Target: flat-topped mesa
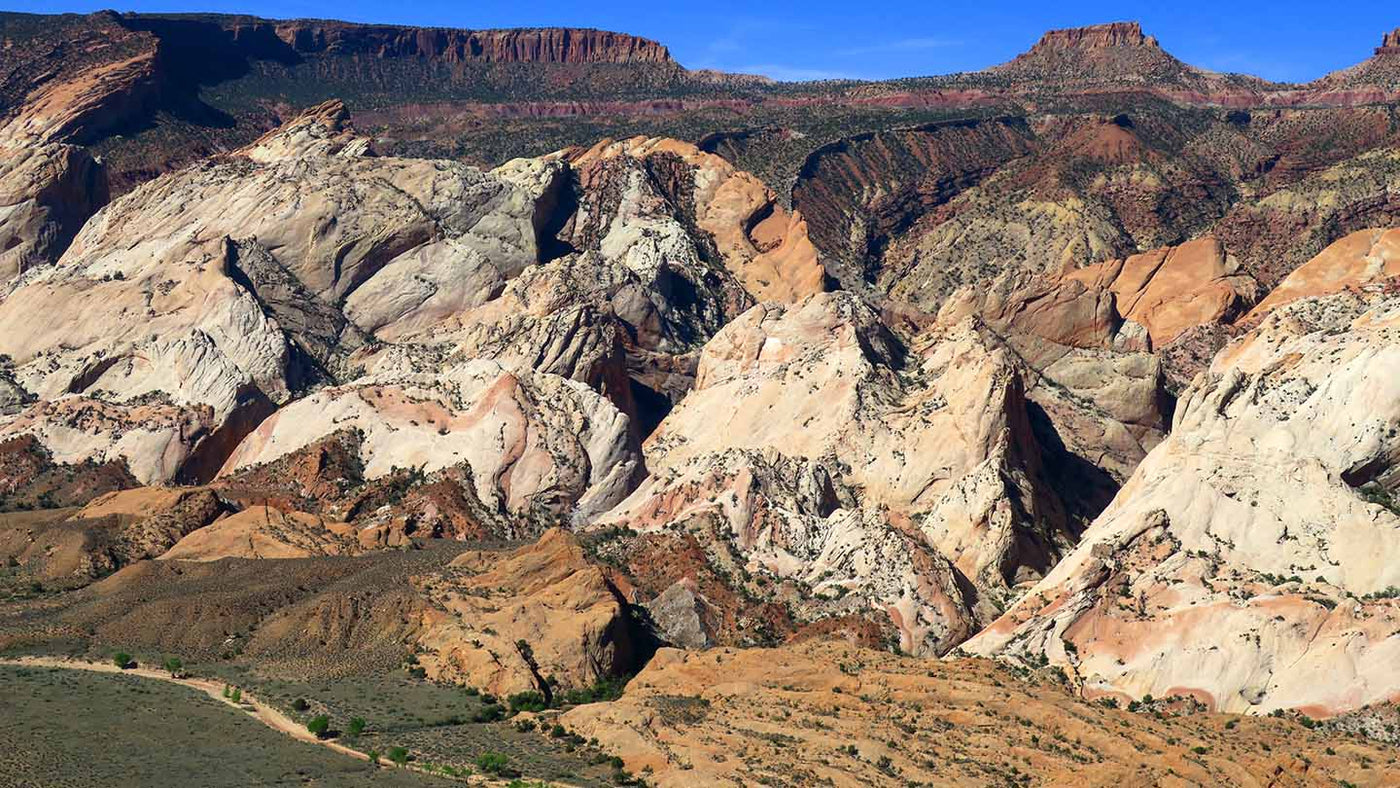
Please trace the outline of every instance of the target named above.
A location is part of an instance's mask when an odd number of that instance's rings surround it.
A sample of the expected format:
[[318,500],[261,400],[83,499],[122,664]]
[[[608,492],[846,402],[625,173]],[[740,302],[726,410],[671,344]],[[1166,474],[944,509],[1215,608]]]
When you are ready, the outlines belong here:
[[399,57],[420,57],[452,63],[650,64],[673,65],[674,61],[666,47],[655,41],[626,34],[600,30],[556,28],[494,30],[473,30],[363,25],[314,20],[296,20],[275,23],[276,36],[300,53],[361,54],[382,58]]
[[1047,31],[1035,45],[1009,62],[988,69],[990,73],[1040,81],[1040,89],[1057,90],[1068,84],[1097,83],[1102,84],[1179,85],[1199,79],[1199,73],[1166,52],[1154,37],[1145,35],[1138,22],[1115,22],[1093,26]]
[[1375,50],[1375,55],[1400,55],[1400,28],[1397,28],[1384,35],[1382,45]]
[[1157,48],[1158,44],[1156,38],[1143,33],[1140,22],[1114,22],[1104,24],[1047,31],[1029,52],[1034,53],[1055,50],[1081,50],[1126,47],[1146,47]]

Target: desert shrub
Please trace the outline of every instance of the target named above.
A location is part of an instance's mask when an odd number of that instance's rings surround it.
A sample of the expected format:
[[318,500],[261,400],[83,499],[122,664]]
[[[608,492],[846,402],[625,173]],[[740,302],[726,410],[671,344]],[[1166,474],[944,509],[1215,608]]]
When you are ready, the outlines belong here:
[[542,711],[548,707],[544,695],[537,691],[525,691],[509,695],[507,700],[511,713],[518,713],[523,711],[534,712]]
[[389,760],[399,766],[405,765],[409,759],[409,751],[405,748],[400,746],[396,746],[389,749],[388,756]]
[[117,652],[112,658],[115,665],[119,668],[124,670],[133,666],[133,660],[130,654],[123,652]]
[[308,710],[310,704],[303,698],[298,698],[293,701],[292,706],[293,709],[298,712],[304,712]]
[[329,732],[330,724],[328,715],[318,715],[309,720],[306,726],[308,731],[320,738],[325,738]]
[[361,717],[352,717],[349,722],[347,730],[351,737],[358,737],[363,733],[367,725],[366,720]]
[[506,713],[504,707],[494,703],[483,706],[473,714],[473,722],[480,723],[487,723],[499,721],[504,718]]
[[483,773],[505,777],[513,777],[520,774],[510,767],[508,757],[502,753],[494,752],[487,752],[477,756],[476,765]]

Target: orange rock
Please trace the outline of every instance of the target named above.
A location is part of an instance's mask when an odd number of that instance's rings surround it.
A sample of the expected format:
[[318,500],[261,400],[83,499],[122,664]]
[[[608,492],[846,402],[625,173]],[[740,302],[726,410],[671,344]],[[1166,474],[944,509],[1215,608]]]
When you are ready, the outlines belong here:
[[1252,325],[1282,305],[1302,298],[1330,294],[1383,279],[1400,276],[1400,228],[1361,230],[1350,234],[1328,246],[1323,251],[1290,274],[1252,310],[1241,321]]

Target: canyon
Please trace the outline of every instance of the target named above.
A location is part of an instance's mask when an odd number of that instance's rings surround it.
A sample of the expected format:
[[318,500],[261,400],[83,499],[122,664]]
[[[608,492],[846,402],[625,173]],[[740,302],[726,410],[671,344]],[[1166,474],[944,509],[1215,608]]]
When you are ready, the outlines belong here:
[[100,14],[1,17],[0,168],[0,653],[133,650],[276,681],[327,682],[392,674],[513,702],[510,718],[452,722],[584,749],[643,784],[1114,783],[1284,785],[1394,785],[1400,639],[1400,341],[1400,29],[1358,65],[1300,86],[1205,71],[1179,61],[1135,22],[1050,31],[1015,60],[974,73],[879,82],[788,83],[685,69],[656,41],[591,29],[455,30],[227,16]]

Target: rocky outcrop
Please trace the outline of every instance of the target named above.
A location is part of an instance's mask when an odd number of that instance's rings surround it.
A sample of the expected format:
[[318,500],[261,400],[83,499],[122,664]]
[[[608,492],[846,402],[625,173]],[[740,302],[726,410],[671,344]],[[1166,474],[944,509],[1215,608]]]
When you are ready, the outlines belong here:
[[[272,29],[276,36],[298,53],[381,58],[414,57],[451,64],[484,63],[620,64],[675,65],[666,47],[654,41],[621,33],[589,29],[551,28],[488,30],[401,27],[316,20],[291,20],[282,22],[260,21],[254,24]],[[258,31],[241,26],[233,28],[234,36],[255,35]]]
[[1144,34],[1137,22],[1116,22],[1085,27],[1049,31],[1029,50],[1009,62],[989,69],[984,73],[1009,77],[1031,83],[1025,86],[1036,92],[1062,93],[1070,86],[1084,86],[1090,84],[1124,86],[1135,84],[1156,87],[1186,87],[1209,90],[1213,81],[1210,76],[1185,64],[1161,49],[1155,38]]
[[[3,427],[7,434],[41,433],[66,463],[89,456],[123,456],[143,482],[208,478],[247,430],[306,386],[346,377],[348,355],[366,343],[368,332],[417,324],[482,303],[509,277],[537,259],[534,193],[461,165],[365,157],[343,124],[343,108],[327,104],[246,152],[262,165],[237,157],[162,178],[116,201],[88,223],[58,265],[44,268],[0,291],[0,350],[14,361],[13,380],[43,401]],[[33,309],[50,314],[83,314],[85,320],[34,322]]]
[[724,159],[677,140],[639,137],[621,141],[606,140],[568,156],[585,190],[598,193],[601,202],[583,202],[572,236],[577,249],[599,245],[615,251],[607,256],[636,255],[638,242],[648,238],[647,226],[658,223],[676,228],[670,234],[692,227],[706,234],[711,244],[696,251],[727,269],[756,300],[792,301],[825,289],[825,274],[800,214],[789,214],[778,205],[775,193],[756,178],[736,169]]
[[59,587],[79,587],[135,562],[160,556],[183,538],[205,527],[226,513],[227,509],[212,491],[200,488],[139,488],[100,494],[80,509],[49,512],[28,516],[0,515],[0,551],[15,559],[31,576]]
[[319,555],[334,555],[345,551],[355,543],[345,539],[350,528],[344,524],[331,524],[316,516],[303,512],[284,512],[265,506],[254,506],[219,520],[187,535],[158,557],[162,560],[213,561],[225,558],[272,559],[301,558]]
[[1381,46],[1376,49],[1375,55],[1393,55],[1400,54],[1400,28],[1384,34]]
[[1156,38],[1144,35],[1139,22],[1114,22],[1077,28],[1061,29],[1047,31],[1031,49],[1029,54],[1034,54],[1057,50],[1086,50],[1125,47],[1158,47]]
[[591,687],[601,679],[616,677],[631,668],[638,655],[624,604],[599,568],[587,562],[577,538],[560,529],[551,529],[533,544],[511,551],[466,552],[452,561],[444,572],[415,578],[416,591],[431,600],[433,609],[425,613],[418,645],[426,651],[417,657],[432,678],[456,682],[500,695],[534,690],[549,698],[558,690]]
[[350,112],[340,100],[332,100],[307,109],[290,122],[269,132],[233,154],[245,157],[261,164],[266,164],[274,161],[309,156],[326,156],[337,155],[350,157],[372,155],[371,140],[356,133],[350,119]]
[[1273,310],[1259,326],[1223,350],[1183,398],[1170,436],[1153,450],[1071,554],[995,623],[964,646],[971,652],[1047,659],[1070,670],[1088,694],[1127,696],[1189,694],[1219,710],[1261,713],[1286,707],[1325,717],[1400,693],[1390,666],[1397,657],[1393,633],[1400,618],[1394,599],[1400,527],[1393,503],[1400,395],[1384,372],[1400,348],[1394,340],[1400,304],[1381,287],[1294,302]]
[[1372,283],[1400,276],[1400,229],[1371,229],[1354,232],[1337,241],[1291,273],[1281,282],[1251,311],[1241,321],[1247,324],[1255,323],[1282,305],[1304,298],[1328,295],[1359,288]]
[[1158,249],[1121,260],[1112,260],[1072,272],[1069,276],[1097,290],[1107,290],[1115,295],[1115,309],[1123,318],[1145,328],[1152,349],[1168,345],[1189,329],[1199,326],[1231,321],[1256,299],[1257,286],[1250,276],[1240,273],[1238,261],[1228,255],[1219,240],[1207,237],[1173,247]]
[[816,295],[794,305],[759,304],[719,332],[702,350],[694,388],[648,439],[645,449],[651,478],[597,524],[696,534],[702,542],[720,541],[742,565],[806,584],[817,600],[853,597],[837,606],[815,604],[804,616],[859,611],[866,604],[890,615],[905,650],[939,654],[967,635],[974,608],[1023,579],[1040,575],[1072,538],[1060,502],[1043,483],[1039,450],[1031,434],[1019,375],[1009,354],[987,347],[970,327],[927,337],[912,356],[865,305],[848,293]]
[[245,438],[223,466],[221,476],[281,458],[338,431],[348,429],[360,431],[365,478],[383,477],[398,468],[415,468],[426,474],[460,464],[470,469],[476,490],[493,508],[522,515],[572,516],[586,522],[630,492],[642,464],[627,416],[585,385],[544,373],[510,372],[494,361],[473,360],[436,374],[376,372],[348,386],[328,388],[282,408]]
[[24,145],[0,143],[0,283],[6,282],[33,268],[56,261],[89,216],[107,201],[107,185],[103,167],[81,148],[59,143]]

